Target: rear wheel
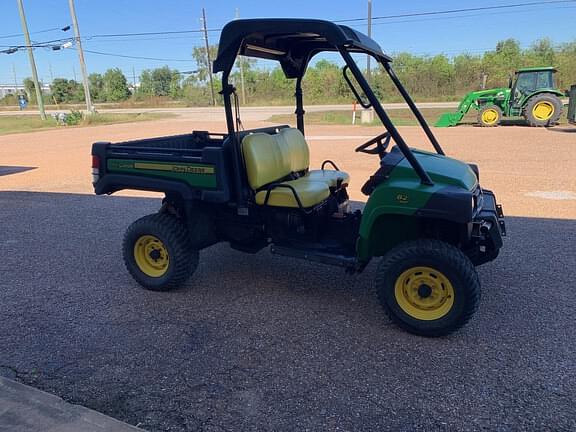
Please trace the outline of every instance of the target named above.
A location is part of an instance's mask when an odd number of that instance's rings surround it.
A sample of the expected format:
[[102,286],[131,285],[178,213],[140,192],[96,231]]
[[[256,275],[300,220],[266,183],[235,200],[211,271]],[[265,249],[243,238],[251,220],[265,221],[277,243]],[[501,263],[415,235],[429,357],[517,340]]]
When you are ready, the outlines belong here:
[[544,93],[542,94],[536,95],[529,99],[524,109],[524,117],[530,126],[538,127],[547,126],[551,126],[557,124],[561,116],[563,107],[562,103],[556,95]]
[[388,253],[382,260],[378,269],[377,288],[379,299],[383,308],[392,321],[405,330],[418,335],[434,337],[449,334],[466,324],[478,308],[480,297],[480,282],[473,264],[459,249],[447,243],[436,240],[418,240],[401,244]]
[[498,126],[502,119],[502,110],[496,105],[486,105],[479,110],[477,120],[479,125],[483,127],[491,127]]
[[196,270],[198,263],[198,251],[192,248],[186,228],[183,223],[173,216],[166,214],[152,214],[133,222],[126,232],[123,244],[123,256],[126,267],[135,280],[146,289],[157,291],[166,291],[182,285]]

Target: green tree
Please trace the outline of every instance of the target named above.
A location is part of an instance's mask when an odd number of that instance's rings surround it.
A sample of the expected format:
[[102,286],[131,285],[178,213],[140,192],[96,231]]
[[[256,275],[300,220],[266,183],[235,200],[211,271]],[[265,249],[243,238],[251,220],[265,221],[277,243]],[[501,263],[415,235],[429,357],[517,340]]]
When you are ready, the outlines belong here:
[[105,99],[107,101],[115,102],[125,100],[130,96],[127,79],[118,67],[113,69],[108,69],[105,73],[102,79]]
[[30,77],[23,79],[23,83],[27,97],[30,102],[35,104],[37,101],[34,81]]
[[84,99],[83,94],[83,89],[81,85],[74,80],[70,80],[63,78],[55,78],[50,86],[51,90],[52,97],[56,103],[65,103],[78,102]]
[[151,70],[145,70],[141,73],[140,80],[140,86],[139,93],[146,96],[168,96],[176,98],[181,96],[180,73],[176,70],[172,70],[167,66]]
[[92,99],[96,102],[101,102],[105,101],[104,88],[104,83],[102,75],[98,73],[93,73],[88,76],[89,86],[90,91]]

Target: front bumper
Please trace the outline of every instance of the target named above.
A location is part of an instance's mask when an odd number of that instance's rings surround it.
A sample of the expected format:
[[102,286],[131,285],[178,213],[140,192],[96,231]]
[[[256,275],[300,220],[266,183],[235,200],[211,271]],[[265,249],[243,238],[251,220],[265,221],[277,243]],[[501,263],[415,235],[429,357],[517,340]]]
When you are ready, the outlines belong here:
[[506,228],[502,206],[496,202],[496,198],[493,192],[486,190],[480,190],[479,206],[471,225],[471,247],[468,249],[467,254],[475,265],[480,265],[493,260],[498,256],[499,251],[503,245],[503,241],[502,237],[506,236]]

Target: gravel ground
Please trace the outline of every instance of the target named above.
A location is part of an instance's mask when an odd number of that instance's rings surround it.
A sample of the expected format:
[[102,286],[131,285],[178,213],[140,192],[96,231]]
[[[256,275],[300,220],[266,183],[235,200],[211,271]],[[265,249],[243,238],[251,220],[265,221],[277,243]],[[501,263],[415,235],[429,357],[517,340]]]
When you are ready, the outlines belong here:
[[155,210],[159,200],[144,198],[115,198],[62,194],[0,192],[0,224],[4,227],[0,316],[2,328],[0,366],[19,380],[135,425],[155,431],[216,430],[574,430],[576,426],[576,367],[573,312],[576,307],[571,269],[576,265],[573,251],[576,229],[575,221],[513,217],[508,220],[511,235],[500,259],[479,269],[484,289],[480,311],[465,329],[447,338],[429,339],[412,336],[389,324],[377,302],[373,286],[376,266],[372,265],[360,276],[347,276],[338,269],[270,256],[266,250],[252,257],[219,245],[202,253],[199,271],[185,288],[168,294],[142,291],[130,278],[121,263],[120,238],[129,221]]
[[[576,263],[576,201],[525,195],[531,192],[575,191],[575,134],[523,128],[458,128],[439,132],[451,155],[480,162],[483,182],[496,191],[507,212],[509,236],[499,259],[478,269],[484,290],[480,309],[468,326],[447,338],[429,339],[409,335],[389,323],[381,309],[374,293],[375,264],[358,276],[346,276],[341,270],[261,253],[247,256],[220,244],[203,252],[198,271],[185,288],[169,293],[151,293],[137,287],[123,267],[119,244],[128,223],[157,209],[159,200],[148,197],[98,197],[76,193],[89,191],[89,142],[104,131],[113,139],[184,131],[190,125],[171,119],[130,130],[125,125],[8,136],[0,138],[0,164],[39,168],[0,177],[0,242],[3,251],[0,268],[0,373],[151,431],[294,430],[495,430],[576,431],[576,347],[573,312],[576,308],[573,273]],[[346,139],[344,135],[371,135],[370,129],[310,127],[314,163],[326,156],[340,161],[360,139]],[[363,179],[372,171],[374,160],[364,159],[343,167]],[[332,147],[323,136],[338,133]],[[419,137],[411,128],[403,129],[409,137]],[[360,185],[353,184],[355,198]]]

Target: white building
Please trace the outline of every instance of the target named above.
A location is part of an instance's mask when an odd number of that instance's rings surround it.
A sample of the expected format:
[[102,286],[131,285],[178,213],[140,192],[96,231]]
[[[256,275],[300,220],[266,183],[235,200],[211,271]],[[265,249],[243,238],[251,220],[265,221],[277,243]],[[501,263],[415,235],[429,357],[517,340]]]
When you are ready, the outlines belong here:
[[[25,89],[24,85],[4,84],[0,84],[0,99],[9,94],[17,94],[24,93]],[[50,88],[48,84],[41,84],[42,92],[45,93],[50,93]]]

